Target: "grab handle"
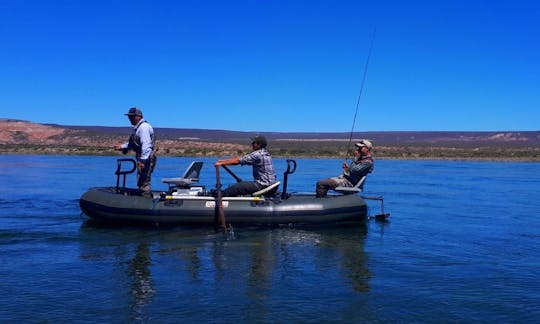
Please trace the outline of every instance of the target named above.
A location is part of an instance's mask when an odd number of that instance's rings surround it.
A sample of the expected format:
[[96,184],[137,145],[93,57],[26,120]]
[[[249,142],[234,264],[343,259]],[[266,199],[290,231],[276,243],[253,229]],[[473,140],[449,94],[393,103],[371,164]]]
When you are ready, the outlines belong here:
[[283,200],[287,198],[288,174],[293,174],[296,170],[297,166],[296,161],[291,159],[287,159],[287,168],[284,174],[283,189],[281,197]]
[[[116,186],[116,192],[119,193],[120,191],[119,184],[120,180],[120,176],[123,176],[123,183],[122,190],[125,191],[126,183],[126,175],[132,173],[136,170],[136,166],[137,162],[133,159],[129,158],[123,158],[121,159],[117,159],[117,168],[115,172],[116,177],[117,175]],[[133,168],[129,169],[122,170],[122,163],[125,162],[130,162],[132,163],[132,167]]]

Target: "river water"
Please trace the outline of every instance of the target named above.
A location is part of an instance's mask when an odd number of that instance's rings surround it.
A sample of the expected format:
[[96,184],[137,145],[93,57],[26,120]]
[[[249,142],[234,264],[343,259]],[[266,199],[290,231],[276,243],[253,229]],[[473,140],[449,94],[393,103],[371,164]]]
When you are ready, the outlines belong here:
[[[145,322],[159,323],[182,322],[242,323],[399,322],[530,322],[540,319],[540,163],[421,161],[377,161],[374,173],[367,178],[365,194],[384,196],[384,210],[392,215],[386,224],[372,220],[358,226],[301,228],[237,228],[234,238],[214,233],[212,228],[135,228],[96,226],[79,214],[78,198],[89,187],[115,185],[116,157],[1,155],[0,163],[0,322]],[[298,171],[289,177],[288,192],[313,192],[316,180],[339,173],[341,161],[328,159],[297,159]],[[153,179],[154,189],[166,190],[161,178],[180,176],[192,159],[160,157]],[[213,159],[206,159],[201,182],[214,187]],[[285,159],[274,159],[280,180],[286,167]],[[243,178],[250,178],[250,168],[236,166],[233,170]],[[370,214],[380,213],[380,201],[370,201]],[[224,184],[234,182],[223,175]]]

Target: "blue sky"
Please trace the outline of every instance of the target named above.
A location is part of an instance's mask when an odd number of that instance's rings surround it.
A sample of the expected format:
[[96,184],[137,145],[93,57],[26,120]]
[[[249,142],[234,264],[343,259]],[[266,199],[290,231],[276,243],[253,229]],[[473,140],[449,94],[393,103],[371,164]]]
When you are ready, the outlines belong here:
[[357,100],[374,29],[374,43],[354,131],[463,131],[540,130],[540,1],[483,1],[477,0],[433,1],[293,1],[200,0],[186,1],[56,1],[0,0],[0,117],[66,125],[129,126],[124,114],[132,106],[139,106],[154,127],[223,129],[246,131],[309,132],[348,132],[352,129]]

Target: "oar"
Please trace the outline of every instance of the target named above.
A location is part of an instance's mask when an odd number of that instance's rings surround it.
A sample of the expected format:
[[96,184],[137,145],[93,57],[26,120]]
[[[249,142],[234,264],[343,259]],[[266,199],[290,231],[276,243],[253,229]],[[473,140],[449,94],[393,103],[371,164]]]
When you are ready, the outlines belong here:
[[223,209],[222,196],[221,188],[220,173],[219,168],[221,167],[218,165],[215,166],[216,170],[216,220],[220,220],[219,221],[220,224],[223,229],[224,233],[227,233],[225,214]]
[[242,182],[242,179],[235,174],[231,169],[226,166],[228,165],[222,165],[223,168],[238,182]]

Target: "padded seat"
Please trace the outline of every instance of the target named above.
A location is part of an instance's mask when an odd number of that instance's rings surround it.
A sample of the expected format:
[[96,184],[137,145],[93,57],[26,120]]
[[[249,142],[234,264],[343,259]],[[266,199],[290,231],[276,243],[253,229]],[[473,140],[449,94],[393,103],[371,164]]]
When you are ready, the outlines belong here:
[[280,184],[279,180],[271,185],[268,186],[256,192],[252,193],[252,196],[261,196],[265,194],[273,195],[277,191]]

